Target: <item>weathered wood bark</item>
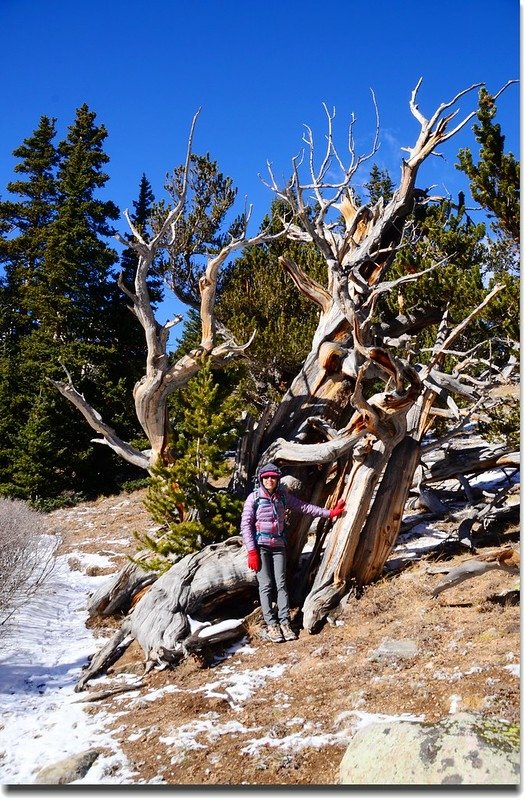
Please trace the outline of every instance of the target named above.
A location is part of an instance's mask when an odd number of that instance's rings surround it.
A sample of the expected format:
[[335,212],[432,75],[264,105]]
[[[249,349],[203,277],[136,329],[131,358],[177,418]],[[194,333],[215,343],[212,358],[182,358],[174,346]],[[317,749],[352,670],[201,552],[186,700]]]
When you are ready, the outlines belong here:
[[130,624],[128,618],[104,646],[97,652],[83,672],[75,687],[75,691],[82,691],[91,678],[108,669],[120,656],[126,649],[133,640],[133,638],[130,634]]
[[[407,436],[406,407],[388,418],[389,430],[384,432],[382,438],[370,437],[368,453],[360,453],[348,466],[349,473],[343,494],[347,505],[347,513],[337,521],[327,538],[325,553],[310,591],[303,604],[303,626],[313,633],[329,611],[348,590],[351,581],[362,585],[379,576],[396,540],[413,475],[419,460],[419,443],[413,432]],[[412,427],[416,424],[419,415],[411,413]],[[416,383],[411,391],[416,392],[418,388]]]
[[186,556],[160,577],[134,608],[130,616],[130,632],[145,652],[147,659],[172,662],[183,657],[182,642],[192,633],[189,617],[205,621],[210,614],[215,616],[218,605],[229,599],[253,592],[256,586],[256,575],[247,568],[245,553],[240,537],[233,537],[222,543],[205,547],[200,552]]
[[[75,387],[72,377],[67,371],[68,383],[51,380],[56,389],[80,411],[94,431],[102,437],[93,441],[111,447],[120,457],[148,471],[160,458],[167,464],[171,458],[168,447],[170,429],[167,410],[168,397],[182,387],[199,372],[208,359],[216,367],[224,366],[236,357],[242,356],[251,343],[251,339],[243,345],[236,344],[215,318],[214,307],[219,271],[231,254],[240,248],[254,245],[284,235],[285,231],[270,235],[264,231],[253,237],[248,237],[247,232],[251,211],[246,214],[242,230],[216,253],[208,257],[203,273],[197,281],[200,300],[201,340],[199,346],[172,363],[167,349],[170,329],[181,321],[181,316],[161,325],[156,321],[146,281],[158,254],[163,251],[169,252],[181,248],[177,238],[177,221],[184,214],[191,162],[193,136],[198,112],[192,122],[180,191],[174,207],[167,214],[153,237],[148,240],[133,225],[128,213],[125,214],[133,236],[131,243],[117,235],[118,240],[126,247],[132,247],[139,257],[134,282],[134,292],[127,288],[120,279],[118,284],[130,301],[130,309],[143,328],[147,349],[145,374],[136,384],[133,391],[136,415],[150,445],[147,451],[141,451],[121,439],[113,428],[104,421],[101,416]],[[189,251],[186,255],[190,261],[193,253]],[[217,341],[219,331],[223,341]]]
[[242,602],[255,598],[257,582],[255,573],[247,568],[245,552],[241,537],[233,537],[221,543],[209,545],[198,552],[184,557],[158,579],[138,601],[124,621],[121,627],[94,657],[77,683],[76,691],[82,690],[89,680],[112,665],[131,642],[136,640],[141,647],[148,663],[176,664],[190,652],[238,638],[244,633],[244,617],[230,619],[227,625],[213,625],[221,605],[235,601],[241,609]]
[[147,571],[135,563],[129,562],[117,575],[113,576],[96,591],[91,596],[88,603],[88,617],[103,616],[109,616],[119,613],[128,613],[134,597],[139,592],[156,581],[158,577],[156,573]]
[[412,476],[419,460],[419,447],[415,436],[406,436],[396,445],[388,462],[379,487],[360,535],[359,546],[352,568],[352,576],[358,576],[361,584],[370,583],[380,575],[388,557],[394,548],[400,528],[409,489],[407,480],[400,480],[400,476]]
[[457,567],[450,569],[446,577],[436,585],[432,592],[432,596],[436,597],[444,591],[474,577],[484,574],[489,571],[496,569],[502,570],[511,574],[519,575],[520,569],[520,559],[519,554],[511,548],[507,548],[485,556],[470,559]]

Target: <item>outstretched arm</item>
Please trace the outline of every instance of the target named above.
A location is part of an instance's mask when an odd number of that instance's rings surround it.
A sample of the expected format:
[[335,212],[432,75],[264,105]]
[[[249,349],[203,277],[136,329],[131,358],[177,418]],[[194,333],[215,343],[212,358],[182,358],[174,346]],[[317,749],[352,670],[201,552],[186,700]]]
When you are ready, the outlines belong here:
[[299,498],[291,494],[286,494],[286,500],[287,506],[296,511],[315,517],[333,518],[339,516],[343,513],[345,505],[345,501],[340,499],[332,509],[322,507],[303,501]]

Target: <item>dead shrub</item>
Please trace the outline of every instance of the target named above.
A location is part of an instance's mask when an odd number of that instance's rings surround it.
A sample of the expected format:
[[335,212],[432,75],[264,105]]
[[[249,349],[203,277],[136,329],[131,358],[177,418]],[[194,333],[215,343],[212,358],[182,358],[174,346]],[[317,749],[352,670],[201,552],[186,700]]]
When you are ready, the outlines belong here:
[[16,611],[37,591],[51,571],[54,563],[54,545],[45,534],[49,534],[46,516],[28,506],[24,501],[0,497],[0,635],[6,632],[8,622]]

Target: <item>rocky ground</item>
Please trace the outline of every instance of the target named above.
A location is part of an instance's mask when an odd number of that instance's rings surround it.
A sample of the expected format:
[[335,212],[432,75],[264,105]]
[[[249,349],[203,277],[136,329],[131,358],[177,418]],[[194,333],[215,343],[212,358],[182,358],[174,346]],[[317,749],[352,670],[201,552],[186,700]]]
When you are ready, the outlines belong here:
[[[519,689],[520,613],[507,594],[516,584],[516,578],[498,569],[467,581],[433,599],[431,592],[442,576],[434,573],[437,562],[429,556],[367,588],[359,599],[352,598],[341,613],[314,636],[301,631],[297,641],[279,644],[263,643],[255,623],[249,636],[235,652],[222,653],[211,667],[191,658],[178,667],[143,673],[143,652],[132,643],[104,681],[88,687],[90,693],[140,681],[139,688],[89,703],[90,713],[112,712],[114,736],[135,770],[135,784],[158,783],[185,785],[320,785],[337,783],[339,764],[355,728],[378,715],[406,716],[435,721],[455,711],[474,711],[516,723],[520,722]],[[116,572],[134,550],[133,531],[151,530],[152,524],[141,503],[141,492],[55,512],[49,516],[53,528],[61,538],[60,552],[71,553],[71,568],[82,569],[81,552],[110,555]],[[100,621],[100,636],[107,636],[120,620]],[[469,558],[464,552],[446,563],[447,568]]]

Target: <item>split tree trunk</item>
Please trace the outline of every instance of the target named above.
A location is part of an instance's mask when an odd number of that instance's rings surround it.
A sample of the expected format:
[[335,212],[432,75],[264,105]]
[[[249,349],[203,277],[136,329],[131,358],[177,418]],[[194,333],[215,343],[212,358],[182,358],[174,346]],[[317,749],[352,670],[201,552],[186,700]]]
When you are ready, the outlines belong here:
[[[241,448],[244,460],[236,474],[245,484],[261,460],[274,460],[288,471],[294,493],[317,504],[330,505],[341,496],[346,500],[346,511],[329,530],[330,522],[319,534],[327,537],[321,561],[315,561],[305,584],[311,587],[303,607],[306,630],[313,631],[352,583],[365,585],[379,576],[398,536],[404,506],[420,460],[422,437],[434,412],[432,405],[438,391],[446,395],[458,391],[470,399],[473,390],[438,371],[455,338],[501,287],[496,287],[468,318],[450,332],[445,317],[429,365],[418,372],[408,362],[389,353],[405,334],[406,338],[440,319],[437,311],[402,315],[392,321],[374,321],[379,299],[407,281],[414,281],[428,270],[387,281],[387,272],[404,241],[406,220],[420,203],[429,200],[415,185],[420,165],[475,116],[477,108],[452,127],[459,100],[482,84],[468,87],[425,119],[416,102],[421,81],[412,94],[409,108],[420,126],[420,134],[402,164],[400,183],[389,201],[357,207],[351,184],[363,162],[377,151],[377,135],[370,155],[356,157],[350,126],[348,167],[337,152],[332,135],[333,115],[327,111],[328,129],[325,154],[317,168],[312,134],[308,127],[304,138],[309,152],[304,162],[294,159],[290,184],[279,188],[270,170],[270,187],[289,207],[288,221],[276,235],[313,244],[326,261],[326,286],[319,285],[288,258],[281,259],[299,290],[320,308],[319,323],[306,362],[270,422],[263,418],[249,448]],[[196,374],[206,358],[219,367],[246,350],[227,338],[217,346],[214,307],[218,270],[234,250],[273,238],[266,232],[248,240],[245,225],[241,236],[209,258],[199,283],[202,334],[200,346],[171,366],[166,351],[168,328],[155,322],[145,280],[159,250],[175,247],[176,220],[183,212],[191,146],[190,136],[183,188],[176,208],[169,213],[158,234],[149,242],[132,228],[139,260],[134,292],[126,291],[132,308],[144,328],[148,349],[147,371],[135,390],[136,411],[151,447],[142,453],[121,441],[71,384],[54,384],[80,410],[104,442],[129,461],[149,470],[158,458],[166,459],[167,430],[166,397]],[[132,616],[137,620],[155,597],[164,611],[160,628],[153,608],[135,632],[146,651],[175,655],[187,633],[187,615],[192,607],[191,592],[199,589],[193,567],[182,578],[177,597],[158,596],[160,581],[140,600]],[[221,571],[220,552],[206,551],[207,575],[212,578],[216,598],[253,578],[241,565],[242,551],[235,556],[240,560]],[[296,567],[312,522],[301,518],[291,527],[290,568]],[[384,382],[384,391],[368,396],[379,378]],[[302,162],[308,173],[302,182],[298,172]],[[458,407],[450,400],[451,414]],[[340,181],[333,176],[340,169]]]
[[[497,287],[468,318],[450,332],[445,319],[429,365],[418,374],[407,362],[389,355],[389,344],[403,332],[412,333],[437,321],[427,314],[392,321],[391,326],[371,322],[380,295],[419,275],[409,275],[390,282],[383,279],[402,243],[406,219],[425,195],[416,189],[415,181],[422,162],[473,117],[474,111],[450,131],[449,126],[457,111],[448,112],[471,87],[437,109],[427,120],[416,105],[418,86],[411,97],[410,109],[421,126],[420,136],[403,163],[400,184],[386,206],[381,199],[373,206],[356,207],[349,184],[362,159],[353,157],[346,170],[332,139],[332,116],[328,114],[327,148],[321,166],[316,170],[313,137],[308,129],[305,139],[310,151],[308,179],[302,183],[295,160],[292,181],[284,188],[278,186],[270,170],[272,190],[290,205],[294,221],[287,231],[288,238],[313,243],[325,259],[328,273],[327,288],[320,286],[288,258],[280,259],[301,292],[320,307],[320,319],[309,355],[265,433],[261,448],[252,454],[252,463],[273,460],[292,473],[294,493],[309,501],[330,504],[341,496],[346,502],[346,513],[335,522],[326,540],[324,553],[313,580],[312,586],[303,606],[303,625],[312,632],[353,582],[361,586],[378,578],[394,545],[400,528],[404,506],[420,460],[420,447],[437,391],[444,391],[434,370],[443,363],[443,354],[472,318],[501,287]],[[310,520],[293,521],[289,559],[293,570],[309,533]],[[385,391],[366,400],[363,387],[380,376],[385,382]],[[345,220],[344,228],[334,226],[328,212],[336,208]],[[340,182],[324,178],[337,163],[343,174]],[[459,389],[469,397],[473,390],[449,379],[448,391]],[[317,465],[337,464],[327,481],[327,471]],[[315,208],[305,197],[315,195]]]

